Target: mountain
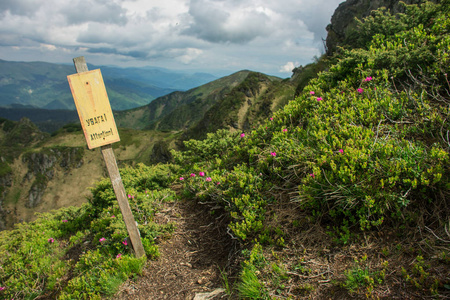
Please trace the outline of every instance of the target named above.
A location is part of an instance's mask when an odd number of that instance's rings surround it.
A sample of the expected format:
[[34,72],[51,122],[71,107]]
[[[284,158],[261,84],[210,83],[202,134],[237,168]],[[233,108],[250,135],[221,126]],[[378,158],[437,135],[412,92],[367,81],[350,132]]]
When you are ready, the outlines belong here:
[[[116,122],[119,127],[126,127],[138,129],[149,128],[163,130],[177,130],[186,128],[200,119],[208,108],[217,101],[223,97],[246,78],[250,71],[241,71],[184,92],[175,92],[159,98],[145,106],[129,110],[116,113]],[[176,118],[170,117],[176,114]]]
[[[80,205],[86,202],[86,197],[90,195],[88,188],[103,177],[107,176],[103,160],[99,149],[87,150],[85,138],[79,124],[71,124],[65,125],[51,135],[43,132],[27,118],[16,121],[0,118],[0,231],[6,228],[12,228],[15,223],[34,221],[36,212],[44,212],[73,205]],[[146,131],[123,129],[119,129],[120,142],[112,144],[118,164],[135,165],[139,163],[149,164],[167,161],[170,156],[167,149],[173,140],[179,137],[179,135],[146,130]]]
[[184,138],[203,138],[209,132],[222,128],[241,131],[250,129],[250,124],[256,125],[269,117],[272,113],[281,107],[294,97],[298,80],[283,80],[279,78],[247,70],[243,70],[185,92],[175,92],[157,99],[145,106],[115,113],[118,126],[138,129],[171,130],[185,130]]
[[[66,76],[75,73],[74,66],[41,62],[13,62],[0,60],[0,106],[7,107],[14,104],[29,105],[37,108],[54,109],[75,109],[74,104]],[[177,90],[185,90],[215,79],[214,75],[204,74],[190,74],[155,68],[132,68],[102,67],[91,66],[92,69],[101,68],[108,94],[113,110],[122,110],[140,106],[147,104],[156,98]]]
[[5,118],[14,121],[18,121],[25,117],[30,120],[42,131],[46,132],[51,133],[57,130],[63,126],[69,123],[79,123],[79,118],[77,113],[75,110],[59,109],[44,109],[27,106],[12,104],[9,108],[0,107],[0,118]]
[[167,89],[182,91],[188,90],[194,87],[196,87],[217,79],[214,75],[199,72],[193,73],[178,71],[171,71],[163,68],[149,67],[135,68],[137,67],[122,68],[107,66],[101,66],[101,67],[88,64],[90,70],[101,68],[103,76],[109,76],[113,78],[121,79],[125,78],[131,80],[140,82]]

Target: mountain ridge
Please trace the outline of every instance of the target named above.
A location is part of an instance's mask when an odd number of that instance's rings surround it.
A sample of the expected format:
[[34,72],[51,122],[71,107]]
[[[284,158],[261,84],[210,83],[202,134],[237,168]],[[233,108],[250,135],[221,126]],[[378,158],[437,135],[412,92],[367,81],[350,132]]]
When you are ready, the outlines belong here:
[[[31,105],[40,108],[65,109],[75,109],[66,76],[75,73],[73,66],[69,64],[57,64],[45,62],[23,62],[0,60],[0,106],[6,107],[13,104]],[[209,74],[202,74],[202,76],[155,68],[123,68],[107,66],[90,66],[94,68],[101,68],[112,107],[116,110],[129,109],[147,104],[156,98],[177,90],[184,90],[207,82],[217,77]]]

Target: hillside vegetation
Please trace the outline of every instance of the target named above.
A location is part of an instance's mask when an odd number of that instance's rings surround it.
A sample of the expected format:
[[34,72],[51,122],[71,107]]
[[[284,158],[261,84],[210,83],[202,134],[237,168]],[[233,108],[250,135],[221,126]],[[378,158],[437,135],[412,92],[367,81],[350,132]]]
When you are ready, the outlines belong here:
[[[80,205],[87,202],[86,197],[92,194],[87,189],[107,174],[101,154],[97,149],[87,151],[85,138],[82,132],[80,124],[69,124],[50,134],[41,132],[30,120],[24,118],[17,122],[0,118],[0,230],[11,229],[15,223],[32,221],[36,219],[35,213],[48,212],[52,210],[73,205]],[[166,133],[146,130],[142,131],[119,128],[119,132],[122,142],[113,144],[114,151],[119,165],[135,165],[139,163],[149,163],[167,162],[170,158],[170,153],[168,149],[179,134]]]
[[[223,129],[207,134],[206,139],[185,141],[185,151],[172,151],[173,163],[123,168],[121,172],[135,219],[138,223],[148,259],[157,259],[159,243],[173,232],[175,224],[157,225],[154,217],[166,200],[200,201],[213,214],[228,221],[228,235],[238,243],[239,267],[223,272],[224,286],[230,298],[253,299],[393,298],[412,299],[450,297],[450,210],[449,206],[450,86],[448,75],[450,67],[450,0],[444,0],[439,4],[427,3],[405,7],[405,13],[394,16],[384,10],[379,10],[359,23],[356,38],[327,61],[322,58],[317,64],[326,63],[328,68],[306,84],[297,97],[254,129],[243,132]],[[32,223],[19,225],[13,230],[0,232],[0,295],[7,299],[34,299],[40,296],[62,299],[111,298],[125,279],[141,273],[145,260],[132,257],[125,228],[109,180],[97,182],[87,205],[59,210],[44,216]]]

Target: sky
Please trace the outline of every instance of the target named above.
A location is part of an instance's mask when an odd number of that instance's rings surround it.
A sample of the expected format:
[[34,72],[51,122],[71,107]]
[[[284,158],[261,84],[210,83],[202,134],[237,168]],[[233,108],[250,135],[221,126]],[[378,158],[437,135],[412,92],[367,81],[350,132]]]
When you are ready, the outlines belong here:
[[96,65],[113,65],[123,67],[138,67],[149,66],[209,73],[222,76],[245,69],[285,78],[292,76],[292,68],[310,63],[324,52],[322,39],[326,38],[326,28],[334,11],[343,0],[132,0],[0,0],[0,59],[12,61],[43,61],[57,63],[72,63],[73,57],[84,56],[87,62]]

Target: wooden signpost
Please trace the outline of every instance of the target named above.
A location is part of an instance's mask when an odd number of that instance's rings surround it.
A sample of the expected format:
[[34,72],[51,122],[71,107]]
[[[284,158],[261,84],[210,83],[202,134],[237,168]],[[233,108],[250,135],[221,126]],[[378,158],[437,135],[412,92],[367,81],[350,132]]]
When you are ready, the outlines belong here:
[[127,199],[125,191],[120,175],[111,143],[120,141],[120,139],[115,122],[100,70],[89,71],[84,57],[78,57],[73,59],[77,74],[69,75],[68,79],[74,100],[89,149],[100,147],[119,205],[136,257],[143,257],[145,253],[139,233]]

